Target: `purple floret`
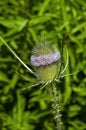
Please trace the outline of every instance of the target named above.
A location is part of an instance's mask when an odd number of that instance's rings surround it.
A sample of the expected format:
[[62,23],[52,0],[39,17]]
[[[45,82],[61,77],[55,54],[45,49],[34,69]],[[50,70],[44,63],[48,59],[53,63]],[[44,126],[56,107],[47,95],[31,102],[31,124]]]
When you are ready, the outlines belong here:
[[49,64],[53,64],[51,63],[58,61],[61,57],[60,52],[56,52],[52,54],[49,54],[37,56],[32,55],[31,57],[31,61],[32,65],[37,66],[44,66]]

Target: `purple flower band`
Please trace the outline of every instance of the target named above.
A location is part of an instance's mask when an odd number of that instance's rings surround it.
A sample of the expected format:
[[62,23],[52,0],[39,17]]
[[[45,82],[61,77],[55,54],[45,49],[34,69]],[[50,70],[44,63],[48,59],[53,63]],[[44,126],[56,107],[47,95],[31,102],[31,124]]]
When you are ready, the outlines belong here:
[[53,54],[49,54],[37,56],[32,55],[31,57],[31,61],[32,65],[37,66],[42,66],[46,65],[51,64],[54,62],[58,61],[60,58],[61,57],[60,52],[56,52]]

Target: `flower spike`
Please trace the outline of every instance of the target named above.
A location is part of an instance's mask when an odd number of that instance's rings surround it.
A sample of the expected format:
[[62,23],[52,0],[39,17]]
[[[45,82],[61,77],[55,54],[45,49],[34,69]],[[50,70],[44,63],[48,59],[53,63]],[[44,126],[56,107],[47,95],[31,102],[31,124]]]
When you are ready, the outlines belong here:
[[52,46],[54,45],[48,44],[46,41],[42,42],[44,41],[40,41],[40,43],[35,46],[32,51],[31,59],[31,63],[35,70],[37,75],[38,75],[38,79],[43,82],[46,83],[45,85],[54,80],[57,74],[58,74],[58,70],[61,57],[61,55],[59,51],[56,51],[54,47]]

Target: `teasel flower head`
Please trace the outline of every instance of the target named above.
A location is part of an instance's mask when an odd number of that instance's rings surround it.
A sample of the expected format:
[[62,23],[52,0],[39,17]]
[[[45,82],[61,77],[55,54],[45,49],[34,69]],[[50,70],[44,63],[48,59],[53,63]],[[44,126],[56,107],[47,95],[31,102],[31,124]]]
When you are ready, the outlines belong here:
[[60,63],[61,56],[60,52],[55,50],[54,46],[50,44],[45,41],[46,42],[41,42],[34,47],[32,51],[31,59],[31,63],[35,69],[35,71],[39,80],[42,82],[44,82],[53,81],[57,74],[58,74],[58,70]]
[[[65,71],[68,65],[68,52],[66,47],[64,45],[66,52],[66,56],[67,58],[65,67],[62,70],[63,54],[63,46],[62,48],[61,55],[59,51],[55,50],[54,46],[50,44],[48,44],[46,40],[42,41],[33,48],[30,60],[31,60],[31,64],[32,64],[35,70],[35,72],[23,62],[20,58],[11,48],[4,40],[1,36],[0,39],[0,41],[7,46],[7,47],[10,51],[19,61],[27,70],[37,78],[39,79],[39,83],[38,81],[37,83],[32,85],[31,87],[29,85],[29,88],[36,86],[42,84],[41,90],[44,87],[49,84],[51,85],[50,89],[51,87],[53,103],[54,113],[56,124],[56,126],[57,130],[61,130],[62,124],[61,125],[61,120],[60,118],[61,116],[59,108],[58,99],[55,83],[55,82],[52,81],[56,81],[58,84],[59,79],[60,79],[67,76],[73,75],[74,73],[68,74],[64,74]],[[17,73],[20,75],[22,74]],[[26,78],[25,78],[26,80],[28,79]],[[78,72],[74,72],[76,73]],[[41,83],[45,83],[43,84]]]

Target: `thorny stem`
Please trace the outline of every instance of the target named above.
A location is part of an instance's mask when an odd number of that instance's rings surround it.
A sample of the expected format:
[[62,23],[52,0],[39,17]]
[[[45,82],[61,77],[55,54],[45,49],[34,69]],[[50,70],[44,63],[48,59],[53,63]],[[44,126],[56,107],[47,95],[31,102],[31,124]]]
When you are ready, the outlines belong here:
[[54,110],[54,116],[56,124],[56,130],[62,130],[61,125],[62,127],[61,116],[59,107],[58,98],[55,85],[53,82],[51,85],[52,90],[51,88],[52,94],[52,106]]

